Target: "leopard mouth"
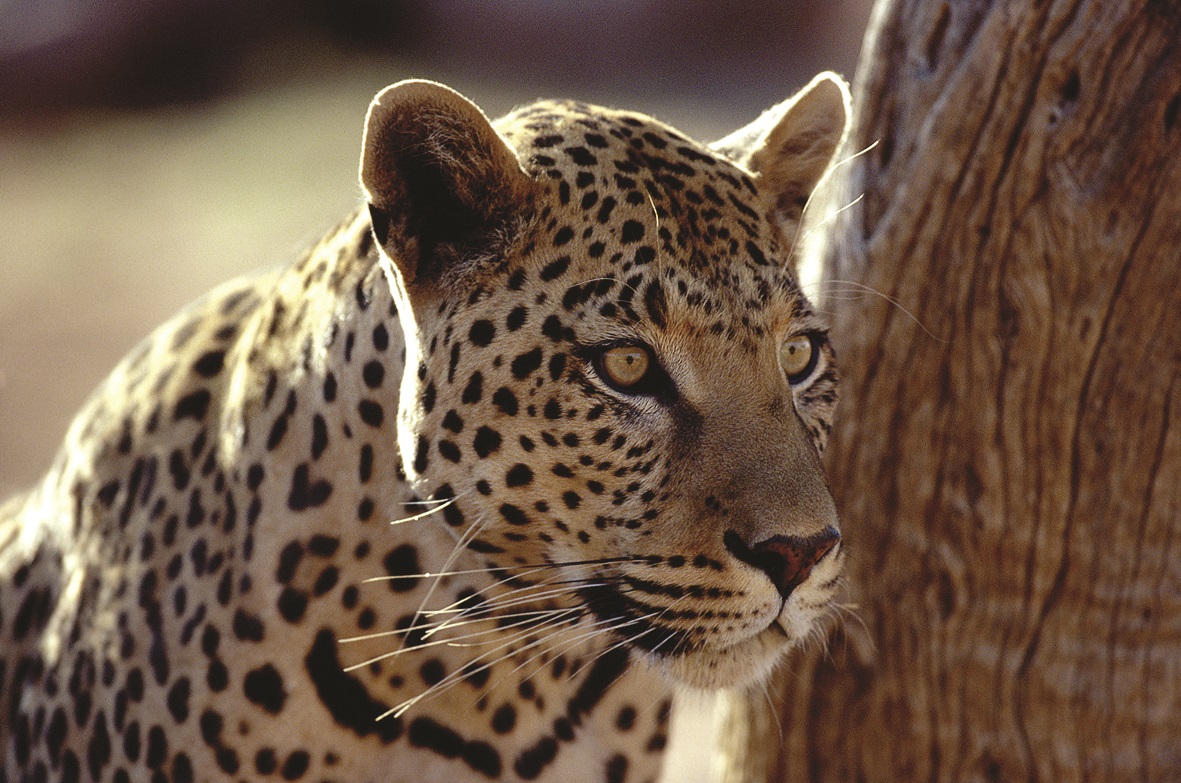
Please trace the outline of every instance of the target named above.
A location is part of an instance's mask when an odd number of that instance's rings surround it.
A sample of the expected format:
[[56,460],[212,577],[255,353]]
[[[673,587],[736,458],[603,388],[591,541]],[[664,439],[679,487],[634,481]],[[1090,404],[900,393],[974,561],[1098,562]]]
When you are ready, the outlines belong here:
[[579,591],[596,622],[613,633],[656,669],[682,684],[705,689],[746,685],[763,680],[783,656],[797,641],[779,615],[747,637],[726,645],[711,645],[706,641],[704,631],[696,627],[678,628],[659,622],[677,611],[670,607],[660,608],[641,603],[623,593],[617,585],[600,583]]

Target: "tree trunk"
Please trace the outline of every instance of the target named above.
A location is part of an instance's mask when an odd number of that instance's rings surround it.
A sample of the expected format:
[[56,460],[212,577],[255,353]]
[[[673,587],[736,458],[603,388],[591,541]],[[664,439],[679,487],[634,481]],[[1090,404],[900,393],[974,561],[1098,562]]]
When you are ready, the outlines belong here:
[[723,716],[723,781],[1175,781],[1181,778],[1181,14],[1178,3],[1148,0],[1000,1],[895,0],[876,8],[855,89],[857,118],[850,149],[879,144],[837,173],[846,197],[863,194],[826,237],[826,295],[845,378],[838,424],[827,459],[850,554],[849,586],[853,608],[827,648],[796,658],[777,685],[784,698],[775,717],[761,694],[731,700]]

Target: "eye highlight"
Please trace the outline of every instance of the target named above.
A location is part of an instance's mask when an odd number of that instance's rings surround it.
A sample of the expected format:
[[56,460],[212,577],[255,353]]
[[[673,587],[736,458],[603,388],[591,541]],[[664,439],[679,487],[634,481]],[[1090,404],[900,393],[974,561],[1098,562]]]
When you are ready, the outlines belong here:
[[818,362],[820,351],[820,336],[813,334],[805,334],[791,337],[784,341],[780,346],[779,355],[780,364],[791,385],[796,385],[807,379],[813,372]]
[[604,377],[610,384],[623,391],[632,391],[642,383],[647,375],[652,362],[648,351],[640,346],[627,345],[609,348],[600,355],[598,365]]

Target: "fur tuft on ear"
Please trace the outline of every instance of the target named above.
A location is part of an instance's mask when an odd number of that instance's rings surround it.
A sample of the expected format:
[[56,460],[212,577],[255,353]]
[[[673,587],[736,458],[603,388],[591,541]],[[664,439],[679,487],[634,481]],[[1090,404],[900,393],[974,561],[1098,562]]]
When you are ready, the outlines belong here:
[[398,268],[406,283],[437,281],[473,255],[492,253],[535,183],[523,172],[514,151],[494,129],[478,107],[445,85],[413,79],[388,86],[373,99],[368,111],[360,167],[360,180],[367,196],[375,238]]
[[769,109],[753,122],[710,145],[713,150],[727,156],[756,175],[761,189],[773,198],[778,217],[787,222],[798,222],[807,200],[827,169],[846,135],[850,116],[850,95],[846,82],[835,73],[825,72],[818,75],[793,97]]

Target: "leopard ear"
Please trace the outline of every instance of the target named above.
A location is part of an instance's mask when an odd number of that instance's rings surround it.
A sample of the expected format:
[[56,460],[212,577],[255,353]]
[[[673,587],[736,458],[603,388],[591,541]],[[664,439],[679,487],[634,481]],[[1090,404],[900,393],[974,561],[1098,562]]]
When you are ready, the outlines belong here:
[[798,222],[809,197],[832,161],[834,155],[846,136],[850,112],[850,95],[846,82],[835,73],[825,72],[818,75],[793,97],[771,108],[750,124],[711,144],[711,149],[725,155],[757,175],[760,188],[772,198],[780,220]]
[[375,237],[408,283],[436,281],[477,255],[492,254],[535,183],[522,170],[515,153],[478,107],[445,85],[413,79],[388,86],[373,99],[368,110],[359,177],[367,198]]

